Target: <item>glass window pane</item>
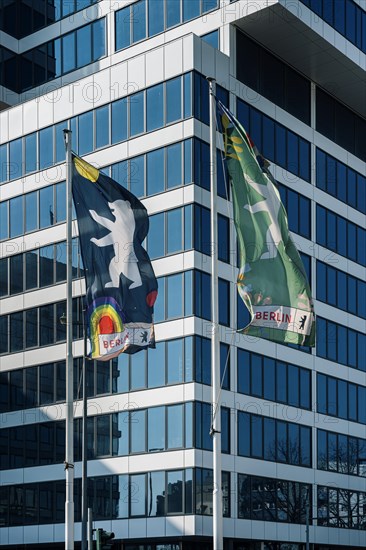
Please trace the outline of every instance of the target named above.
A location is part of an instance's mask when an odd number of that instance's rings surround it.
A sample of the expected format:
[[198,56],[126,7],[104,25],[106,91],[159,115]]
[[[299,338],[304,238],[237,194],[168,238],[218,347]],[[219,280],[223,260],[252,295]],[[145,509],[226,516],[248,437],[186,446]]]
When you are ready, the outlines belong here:
[[169,28],[176,25],[180,23],[181,18],[180,11],[181,2],[177,2],[177,0],[166,0],[166,27]]
[[92,60],[94,61],[106,55],[106,46],[105,17],[96,21],[92,25],[92,30],[93,34],[92,38],[93,42],[93,53]]
[[167,187],[171,188],[182,185],[182,150],[181,143],[176,143],[166,148],[167,156]]
[[24,233],[23,222],[23,197],[19,196],[14,198],[9,201],[10,209],[10,237],[15,237],[20,235]]
[[151,131],[164,125],[164,91],[163,84],[159,84],[159,85],[148,88],[146,94],[146,112],[147,120],[146,124],[147,128],[147,131]]
[[179,317],[183,316],[182,297],[182,277],[181,273],[176,275],[173,275],[166,278],[167,292],[167,319]]
[[90,111],[78,117],[79,127],[79,146],[78,150],[80,155],[83,155],[93,151],[93,111]]
[[5,202],[0,203],[0,240],[2,240],[8,238],[9,233],[8,220],[8,208],[9,202],[7,201],[3,201]]
[[207,43],[213,47],[217,49],[219,49],[219,31],[217,30],[211,32],[201,36],[202,40]]
[[76,34],[77,46],[77,67],[81,67],[91,63],[92,59],[91,58],[92,51],[91,46],[91,25],[85,25],[85,26],[77,30]]
[[43,346],[50,345],[54,343],[54,330],[55,326],[54,313],[54,305],[48,305],[40,308],[39,317],[40,315],[40,345]]
[[165,407],[153,407],[148,410],[148,446],[147,451],[152,452],[163,451],[165,448]]
[[0,183],[1,183],[7,180],[8,176],[8,166],[7,149],[7,144],[5,144],[0,146]]
[[109,106],[107,105],[99,108],[95,110],[96,121],[95,138],[95,142],[96,148],[104,147],[109,144]]
[[183,339],[178,339],[166,342],[167,352],[167,384],[179,383],[183,382],[183,367],[184,363],[183,358]]
[[130,137],[144,132],[145,127],[144,122],[144,99],[145,95],[144,92],[140,92],[131,96],[129,100],[130,122]]
[[141,474],[137,475],[130,475],[130,516],[146,516],[146,474]]
[[167,124],[181,119],[182,114],[181,111],[181,89],[182,81],[181,77],[177,77],[177,78],[170,80],[166,83],[166,122]]
[[54,284],[54,246],[50,245],[45,247],[40,248],[40,287],[48,286]]
[[261,458],[263,458],[263,418],[256,415],[251,415],[251,456]]
[[55,187],[56,193],[56,222],[59,223],[66,220],[66,186],[65,182],[60,182],[62,183],[58,183]]
[[37,168],[37,134],[33,133],[25,137],[25,173],[34,172]]
[[20,138],[9,143],[9,179],[14,179],[18,178],[22,176],[22,139]]
[[25,196],[25,232],[29,232],[34,230],[38,228],[38,194],[36,191],[31,193],[27,193]]
[[40,171],[53,165],[53,127],[49,127],[44,129],[39,132],[39,165]]
[[299,140],[297,136],[291,131],[287,131],[287,140],[288,162],[288,169],[295,174],[298,174],[299,170],[299,149],[298,151]]
[[132,390],[144,388],[146,387],[146,351],[142,351],[139,353],[135,354],[130,357],[130,389]]
[[[148,517],[161,517],[165,515],[165,472],[160,471],[158,472],[148,472],[148,489],[149,493],[148,500],[149,505],[148,508]],[[151,0],[154,2],[157,0]]]
[[16,254],[18,255],[11,256],[9,260],[10,260],[10,294],[15,294],[23,292],[23,254]]
[[63,130],[67,128],[69,122],[65,121],[55,125],[55,163],[62,162],[64,162],[65,158],[65,154],[64,137]]
[[263,398],[275,401],[275,360],[265,357],[263,359],[263,386],[264,392]]
[[156,388],[165,385],[165,342],[158,342],[155,350],[148,349],[148,388]]
[[167,506],[166,510],[168,514],[175,514],[182,513],[183,509],[183,471],[167,471],[167,485],[166,489],[167,499]]
[[120,412],[112,415],[112,452],[113,456],[124,456],[128,455],[129,451],[129,412]]
[[152,195],[164,191],[164,148],[151,152],[147,154],[147,195]]
[[137,410],[130,413],[130,440],[131,444],[130,453],[137,453],[146,452],[146,410]]
[[161,32],[163,32],[164,28],[164,0],[148,0],[148,35],[152,36]]
[[181,251],[182,249],[182,208],[171,210],[166,213],[166,217],[167,225],[166,229],[167,233],[167,253],[170,254]]
[[160,213],[152,216],[149,219],[149,230],[147,251],[151,259],[162,257],[165,255],[164,222],[164,213]]
[[132,159],[129,164],[129,168],[130,174],[129,178],[130,182],[130,191],[138,197],[142,197],[145,196],[145,155],[141,155]]
[[116,143],[127,139],[127,99],[123,99],[119,100],[112,103],[111,123],[112,127],[112,143]]
[[130,29],[130,6],[127,7],[116,12],[115,19],[116,45],[116,50],[119,50],[129,46],[131,42]]
[[183,21],[187,21],[196,17],[200,15],[200,0],[183,0]]
[[133,43],[141,40],[146,37],[146,0],[141,0],[131,6],[132,12],[132,32],[133,40],[132,38]]
[[62,58],[63,63],[62,64],[62,73],[66,73],[75,69],[76,67],[76,62],[75,39],[75,33],[73,32],[62,37],[62,47],[63,51]]
[[167,413],[167,448],[170,449],[178,448],[182,448],[184,444],[183,439],[183,405],[174,405],[166,407]]
[[238,454],[241,456],[245,456],[250,457],[250,415],[247,413],[238,412]]
[[38,346],[38,311],[37,307],[32,309],[27,309],[25,312],[25,345],[26,349],[31,348]]
[[8,294],[8,259],[6,258],[2,258],[4,259],[0,259],[0,297],[5,296]]
[[53,186],[49,186],[44,188],[39,191],[39,197],[40,203],[39,207],[40,211],[40,223],[39,225],[40,229],[50,226],[54,224],[54,211],[53,190]]
[[66,241],[56,244],[56,282],[61,282],[66,280],[66,274],[67,250]]

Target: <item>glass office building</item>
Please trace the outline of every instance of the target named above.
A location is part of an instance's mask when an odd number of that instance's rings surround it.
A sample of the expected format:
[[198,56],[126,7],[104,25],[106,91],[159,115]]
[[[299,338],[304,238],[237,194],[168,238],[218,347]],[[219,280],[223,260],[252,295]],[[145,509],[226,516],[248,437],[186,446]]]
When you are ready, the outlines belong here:
[[[222,489],[225,550],[304,550],[308,517],[311,549],[364,548],[366,544],[366,55],[366,12],[363,0],[240,0],[0,1],[0,548],[58,549],[64,547],[65,460],[65,327],[58,322],[66,307],[65,155],[62,129],[72,129],[73,149],[142,199],[150,216],[150,231],[146,243],[160,285],[155,310],[157,349],[104,362],[87,362],[88,423],[88,504],[93,510],[95,525],[115,533],[115,547],[127,550],[209,550],[212,546],[212,442],[210,436],[210,347],[209,116],[207,75],[217,79],[217,95],[243,124],[269,162],[288,213],[289,225],[311,281],[317,316],[317,339],[315,349],[281,345],[234,334],[249,318],[236,293],[237,255],[230,191],[221,158],[222,141],[218,138],[218,228],[220,355],[222,378]],[[83,344],[80,324],[85,288],[76,221],[73,226],[75,453],[75,545],[81,539],[81,379]]]

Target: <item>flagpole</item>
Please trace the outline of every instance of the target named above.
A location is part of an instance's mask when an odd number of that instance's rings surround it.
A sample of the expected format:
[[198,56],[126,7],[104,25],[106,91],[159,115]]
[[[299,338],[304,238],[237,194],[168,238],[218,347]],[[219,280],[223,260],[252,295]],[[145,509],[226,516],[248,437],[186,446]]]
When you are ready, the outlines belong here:
[[65,513],[65,550],[74,550],[74,456],[73,441],[74,437],[73,414],[73,379],[72,326],[72,152],[72,132],[69,130],[64,130],[64,134],[66,153],[66,193],[67,215],[67,296],[66,319],[67,323],[66,356],[66,445],[65,460],[66,482]]
[[211,307],[212,315],[211,352],[211,373],[212,395],[212,416],[211,435],[213,439],[213,550],[223,550],[222,492],[221,488],[222,484],[221,477],[221,407],[219,402],[220,396],[220,376],[218,314],[218,277],[217,260],[218,256],[217,235],[217,177],[216,134],[216,120],[215,79],[211,78],[207,78],[209,85],[210,117],[210,180],[211,195],[210,199],[211,217]]

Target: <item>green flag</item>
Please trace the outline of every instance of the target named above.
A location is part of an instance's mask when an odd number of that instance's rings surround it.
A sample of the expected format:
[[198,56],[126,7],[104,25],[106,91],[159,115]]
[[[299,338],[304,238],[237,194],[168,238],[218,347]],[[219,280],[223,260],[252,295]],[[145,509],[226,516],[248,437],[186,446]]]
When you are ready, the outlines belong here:
[[222,117],[226,159],[233,196],[234,218],[239,246],[240,258],[240,267],[237,281],[238,291],[251,315],[251,322],[239,332],[282,343],[290,343],[313,347],[315,340],[315,319],[310,288],[302,261],[289,233],[287,215],[274,180],[265,165],[260,166],[255,149],[242,126],[221,103]]

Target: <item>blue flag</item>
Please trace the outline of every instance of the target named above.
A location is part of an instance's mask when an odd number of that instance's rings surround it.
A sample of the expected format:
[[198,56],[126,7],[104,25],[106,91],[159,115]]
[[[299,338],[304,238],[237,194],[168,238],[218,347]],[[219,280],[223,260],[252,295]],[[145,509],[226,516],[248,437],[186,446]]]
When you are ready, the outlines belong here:
[[141,244],[148,233],[149,221],[146,209],[136,197],[113,180],[77,156],[73,155],[72,162],[72,190],[79,230],[79,238],[82,258],[86,275],[86,313],[87,333],[91,347],[91,359],[108,360],[124,352],[132,354],[148,347],[155,347],[153,321],[153,306],[157,296],[157,283],[148,254]]

